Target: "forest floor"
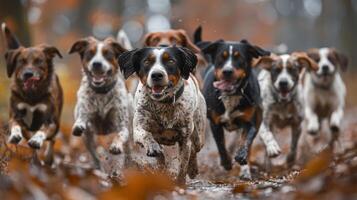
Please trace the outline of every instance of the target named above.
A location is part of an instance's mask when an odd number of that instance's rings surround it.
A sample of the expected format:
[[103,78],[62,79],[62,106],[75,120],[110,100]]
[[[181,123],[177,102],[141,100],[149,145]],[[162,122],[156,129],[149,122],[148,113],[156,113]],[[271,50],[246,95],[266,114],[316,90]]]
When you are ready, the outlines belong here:
[[[239,179],[239,167],[236,163],[231,171],[225,171],[220,165],[216,146],[210,132],[208,130],[205,146],[198,155],[199,170],[200,174],[193,180],[187,178],[186,186],[176,186],[166,174],[154,170],[156,165],[154,159],[147,158],[141,150],[136,148],[132,156],[133,160],[130,170],[123,170],[124,155],[113,156],[107,153],[109,138],[98,138],[98,150],[105,171],[91,170],[91,160],[80,138],[76,138],[67,134],[62,135],[57,139],[56,146],[55,164],[51,167],[41,166],[33,163],[32,151],[28,148],[25,142],[16,147],[5,143],[7,137],[2,134],[0,148],[0,196],[8,199],[132,199],[264,199],[357,199],[357,108],[347,110],[339,140],[333,151],[324,145],[327,139],[328,131],[324,130],[318,138],[314,138],[304,133],[300,140],[299,153],[296,166],[290,169],[285,166],[285,157],[289,149],[290,135],[289,130],[282,130],[275,136],[283,150],[282,155],[271,160],[273,165],[268,172],[266,165],[265,150],[259,137],[256,138],[252,149],[250,161],[253,180],[245,181]],[[165,148],[168,166],[169,174],[175,174],[177,163],[175,146]],[[227,147],[236,140],[234,133],[226,133]],[[71,130],[61,130],[67,133]]]

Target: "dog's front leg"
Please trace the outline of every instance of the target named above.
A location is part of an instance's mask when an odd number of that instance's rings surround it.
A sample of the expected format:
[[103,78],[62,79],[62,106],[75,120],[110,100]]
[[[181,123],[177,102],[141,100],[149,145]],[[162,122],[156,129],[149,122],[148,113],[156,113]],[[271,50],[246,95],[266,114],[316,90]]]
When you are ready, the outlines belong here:
[[334,144],[332,143],[337,140],[339,135],[340,129],[340,125],[344,114],[343,107],[344,106],[340,106],[338,109],[333,112],[330,118],[330,128],[332,136],[331,137],[330,144]]
[[221,165],[223,166],[225,170],[231,170],[232,168],[232,164],[230,156],[228,154],[227,149],[226,151],[225,140],[224,131],[222,126],[218,124],[214,124],[214,123],[212,120],[210,123],[212,133],[215,140],[220,157],[221,161]]
[[307,124],[307,130],[310,135],[316,135],[318,133],[319,129],[319,121],[318,117],[310,107],[308,104],[305,107],[305,116]]
[[292,127],[292,132],[291,130],[292,135],[291,142],[290,151],[287,157],[287,163],[290,168],[294,163],[296,158],[296,156],[298,143],[301,133],[301,124],[299,123],[293,126]]
[[113,119],[113,123],[115,123],[117,127],[116,130],[118,131],[114,137],[113,141],[110,146],[109,151],[111,153],[115,155],[119,154],[123,152],[129,153],[127,147],[126,149],[124,148],[128,141],[129,137],[129,133],[128,126],[129,124],[128,119],[129,115],[127,110],[122,107],[121,109],[115,110],[117,109],[113,110],[108,114],[113,116],[108,118]]
[[43,143],[47,138],[49,136],[54,135],[57,127],[55,123],[49,123],[51,124],[46,124],[42,125],[40,129],[32,136],[28,142],[28,144],[31,148],[35,149],[39,149],[42,147]]
[[236,156],[235,159],[240,165],[241,166],[241,170],[240,175],[242,179],[251,179],[251,176],[249,164],[249,155],[251,146],[255,137],[257,133],[257,131],[254,125],[250,122],[245,122],[241,127],[245,130],[241,133],[241,137],[239,143],[239,148]]
[[86,146],[86,147],[90,154],[92,158],[94,163],[94,167],[97,169],[101,170],[102,168],[100,160],[98,155],[96,151],[96,147],[94,135],[94,132],[92,132],[96,129],[90,124],[92,123],[87,123],[86,126],[89,126],[85,129],[84,138],[84,142]]
[[123,128],[123,129],[116,134],[118,135],[115,135],[113,141],[110,146],[109,151],[112,154],[116,155],[128,150],[125,150],[124,147],[127,142],[128,142],[129,134],[129,132],[127,128]]
[[179,157],[180,161],[180,165],[178,175],[176,181],[180,184],[185,184],[187,171],[188,171],[188,164],[189,162],[192,145],[192,143],[190,139],[186,138],[187,139],[183,139],[182,142],[179,143],[179,152],[180,156]]
[[8,142],[13,144],[17,144],[21,141],[23,137],[21,127],[18,122],[14,119],[11,119],[9,123],[10,127],[10,135],[8,141]]
[[264,144],[266,148],[267,154],[270,157],[274,157],[278,156],[281,152],[281,149],[274,137],[274,136],[269,127],[267,123],[268,122],[263,121],[259,130],[259,135]]
[[79,100],[76,105],[75,112],[75,122],[72,128],[72,135],[76,136],[80,136],[84,133],[87,128],[87,124],[89,121],[89,107],[92,105],[88,105],[90,104],[84,100]]

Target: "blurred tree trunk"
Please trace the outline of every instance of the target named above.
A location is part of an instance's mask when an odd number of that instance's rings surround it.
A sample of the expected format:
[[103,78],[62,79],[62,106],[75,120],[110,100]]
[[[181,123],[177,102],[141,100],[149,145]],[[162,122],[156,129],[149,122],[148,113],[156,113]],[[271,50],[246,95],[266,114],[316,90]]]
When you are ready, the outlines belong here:
[[31,44],[31,39],[30,35],[28,22],[27,17],[26,8],[21,4],[21,0],[1,0],[0,13],[0,19],[1,23],[6,21],[8,25],[12,31],[16,34],[18,38],[24,46],[30,46]]
[[[349,55],[349,58],[351,58],[351,62],[350,66],[352,66],[352,67],[357,65],[357,61],[355,56],[357,56],[357,47],[355,43],[354,42],[357,35],[357,13],[353,7],[352,2],[352,0],[345,0],[340,2],[344,3],[343,4],[343,7],[345,11],[345,15],[343,16],[342,27],[341,41],[342,45],[346,51]],[[355,70],[357,69],[355,68],[351,68]]]

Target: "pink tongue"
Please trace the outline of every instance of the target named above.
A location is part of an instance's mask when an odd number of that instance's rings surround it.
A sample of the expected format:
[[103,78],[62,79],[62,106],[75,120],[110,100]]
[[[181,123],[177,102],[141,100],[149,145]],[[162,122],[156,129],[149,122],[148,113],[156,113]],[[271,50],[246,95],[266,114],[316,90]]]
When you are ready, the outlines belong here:
[[153,92],[156,93],[161,93],[163,88],[164,87],[158,86],[154,86],[152,89]]
[[40,78],[34,77],[31,78],[25,81],[24,85],[25,87],[25,89],[29,89],[32,88],[39,79]]
[[227,81],[223,80],[221,81],[217,81],[213,82],[213,86],[218,89],[223,90],[230,90],[232,87],[232,85],[230,81]]

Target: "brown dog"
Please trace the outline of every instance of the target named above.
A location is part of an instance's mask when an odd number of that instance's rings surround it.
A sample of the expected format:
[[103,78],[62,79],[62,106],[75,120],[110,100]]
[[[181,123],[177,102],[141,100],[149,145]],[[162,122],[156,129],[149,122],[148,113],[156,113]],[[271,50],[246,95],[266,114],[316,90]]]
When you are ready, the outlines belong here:
[[200,86],[201,89],[202,87],[203,79],[201,75],[201,69],[204,69],[207,65],[207,63],[204,57],[202,56],[201,51],[190,39],[187,34],[185,30],[179,29],[175,30],[170,30],[163,32],[156,32],[148,33],[144,38],[144,45],[147,47],[171,46],[185,47],[189,49],[193,52],[194,52],[197,57],[198,62],[197,63],[195,71],[193,73],[199,82]]
[[60,119],[63,102],[63,92],[57,76],[54,71],[53,59],[56,55],[62,57],[57,48],[43,44],[28,48],[24,47],[18,42],[16,38],[4,24],[2,24],[2,32],[5,37],[8,49],[5,54],[8,78],[12,77],[10,104],[10,119],[9,123],[10,135],[8,141],[10,143],[17,144],[21,141],[23,137],[28,141],[28,145],[34,149],[40,149],[46,139],[48,142],[48,148],[46,152],[45,159],[45,164],[51,164],[53,160],[53,153],[54,139],[58,131],[60,124]]

